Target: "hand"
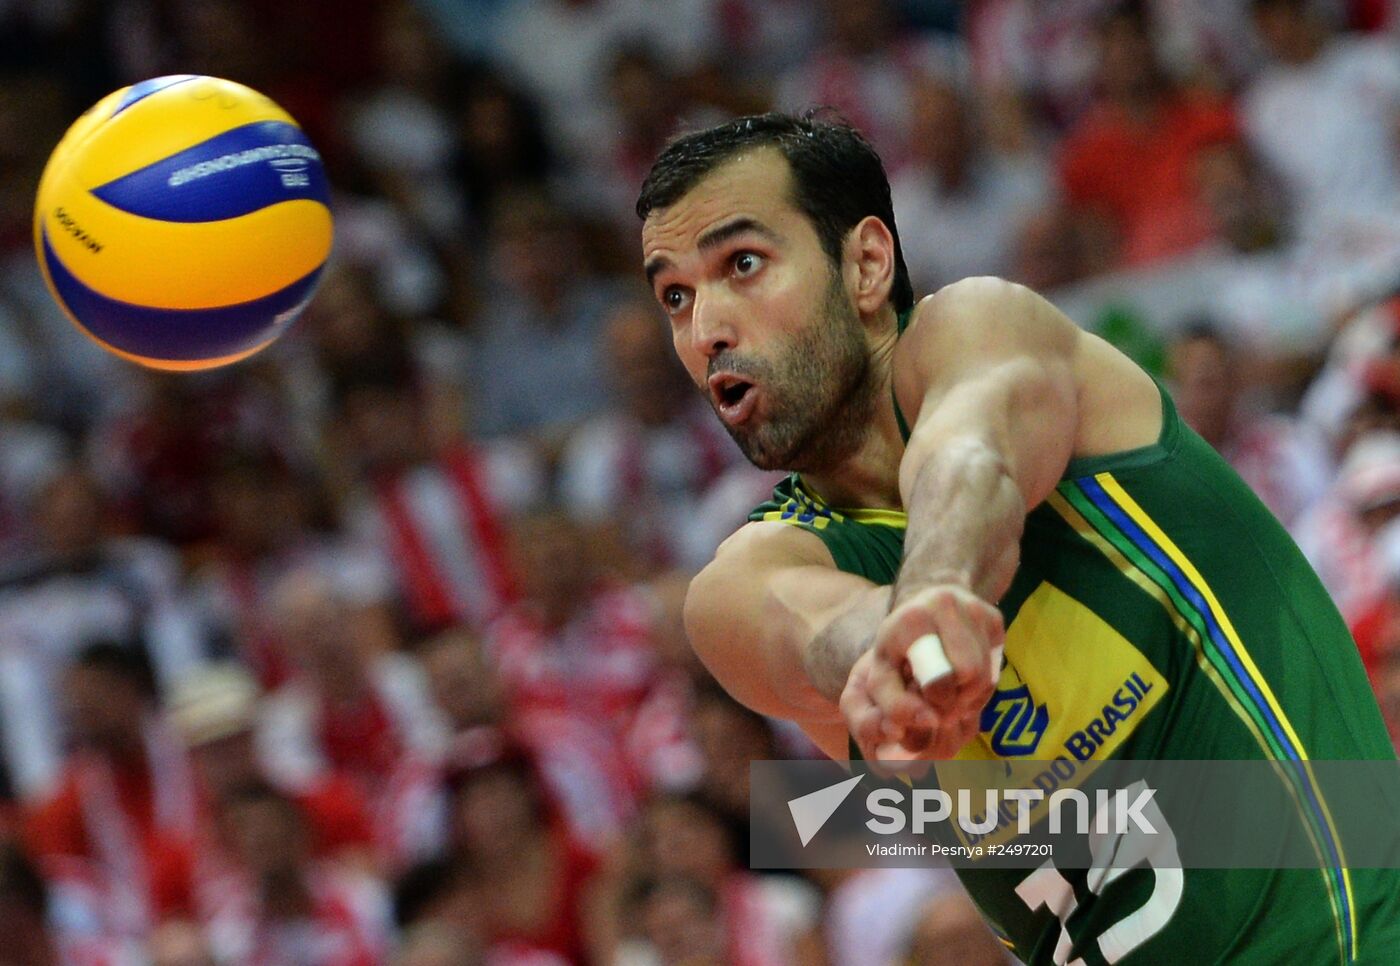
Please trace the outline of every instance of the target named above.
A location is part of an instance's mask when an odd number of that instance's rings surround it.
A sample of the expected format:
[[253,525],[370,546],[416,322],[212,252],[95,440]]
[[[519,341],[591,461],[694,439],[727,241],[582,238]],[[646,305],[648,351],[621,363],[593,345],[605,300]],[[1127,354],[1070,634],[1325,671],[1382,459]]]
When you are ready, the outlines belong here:
[[[944,760],[950,758],[979,731],[981,710],[993,693],[999,668],[993,668],[994,653],[999,655],[1005,633],[1000,610],[958,585],[936,585],[907,596],[881,621],[871,648],[855,662],[839,703],[847,725],[863,756],[870,761]],[[914,680],[907,660],[910,644],[931,632],[939,637],[953,671],[921,688]]]

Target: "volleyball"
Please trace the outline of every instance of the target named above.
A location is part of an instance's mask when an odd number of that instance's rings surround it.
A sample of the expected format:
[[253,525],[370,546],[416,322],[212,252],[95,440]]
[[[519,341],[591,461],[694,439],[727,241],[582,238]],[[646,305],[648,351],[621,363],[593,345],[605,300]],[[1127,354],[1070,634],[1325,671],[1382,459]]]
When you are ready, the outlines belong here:
[[73,322],[99,345],[130,361],[162,370],[200,370],[242,360],[276,340],[311,299],[331,249],[334,228],[321,158],[295,120],[269,98],[241,84],[209,76],[177,75],[147,80],[109,94],[76,121],[55,148],[43,172],[37,193],[34,230],[37,257],[51,294]]

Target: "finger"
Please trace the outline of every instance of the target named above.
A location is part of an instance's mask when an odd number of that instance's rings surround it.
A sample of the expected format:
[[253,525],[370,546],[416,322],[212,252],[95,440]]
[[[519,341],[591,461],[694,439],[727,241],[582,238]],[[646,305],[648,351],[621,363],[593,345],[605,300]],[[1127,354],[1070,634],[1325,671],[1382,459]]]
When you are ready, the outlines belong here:
[[866,685],[865,668],[858,666],[848,681],[840,700],[840,707],[849,731],[864,755],[869,755],[877,743],[882,740],[881,725],[883,714],[871,698]]
[[988,665],[987,653],[989,648],[982,622],[982,615],[973,613],[975,605],[952,596],[947,596],[936,602],[936,613],[945,651],[959,687],[977,678],[985,679]]
[[913,679],[922,688],[926,688],[933,683],[952,673],[953,667],[946,654],[939,635],[935,633],[925,633],[913,641],[907,650],[907,658]]
[[899,737],[893,733],[896,729],[901,732],[907,727],[915,724],[917,715],[923,705],[922,701],[908,686],[898,665],[892,666],[877,656],[868,667],[865,685],[871,699],[886,717],[887,737]]
[[940,603],[940,624],[950,657],[955,666],[954,673],[921,691],[926,701],[942,715],[959,718],[978,713],[994,689],[990,673],[991,661],[986,640],[986,615],[977,611],[993,609],[979,607],[977,603],[950,601]]

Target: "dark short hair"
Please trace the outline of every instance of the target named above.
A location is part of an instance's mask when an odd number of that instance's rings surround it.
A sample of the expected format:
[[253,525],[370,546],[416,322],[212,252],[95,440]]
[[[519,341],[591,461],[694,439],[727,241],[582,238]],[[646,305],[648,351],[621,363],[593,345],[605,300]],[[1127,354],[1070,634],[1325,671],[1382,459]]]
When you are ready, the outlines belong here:
[[888,179],[878,153],[855,128],[841,119],[818,120],[819,111],[810,111],[800,116],[776,112],[739,118],[676,138],[662,150],[643,183],[635,211],[644,221],[654,209],[669,207],[696,186],[704,177],[745,148],[772,145],[784,155],[792,174],[793,202],[811,221],[826,255],[838,265],[845,237],[860,220],[873,215],[885,223],[894,240],[895,271],[890,300],[898,312],[913,308],[913,291],[896,229]]

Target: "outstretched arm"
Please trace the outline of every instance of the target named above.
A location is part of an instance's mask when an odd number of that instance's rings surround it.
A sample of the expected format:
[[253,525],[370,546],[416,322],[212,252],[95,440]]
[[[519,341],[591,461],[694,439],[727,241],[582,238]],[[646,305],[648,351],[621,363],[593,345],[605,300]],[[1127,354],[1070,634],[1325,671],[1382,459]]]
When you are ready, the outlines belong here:
[[685,605],[685,625],[692,646],[709,671],[735,699],[756,712],[795,721],[823,751],[838,761],[847,758],[847,730],[837,702],[857,658],[871,646],[877,627],[889,610],[892,588],[834,569],[829,553],[817,537],[781,522],[749,523],[723,543],[712,562],[691,582]]
[[[898,347],[894,365],[895,393],[913,428],[900,469],[900,488],[908,519],[905,554],[888,613],[875,634],[873,648],[856,662],[842,698],[842,710],[863,754],[870,758],[950,758],[978,729],[980,710],[993,691],[992,655],[1004,634],[996,603],[1009,587],[1019,562],[1019,542],[1026,514],[1052,491],[1075,449],[1080,419],[1074,368],[1082,334],[1067,318],[1030,290],[996,279],[970,279],[948,287],[923,302]],[[938,635],[953,671],[922,690],[910,682],[907,660],[911,643],[928,634]]]

